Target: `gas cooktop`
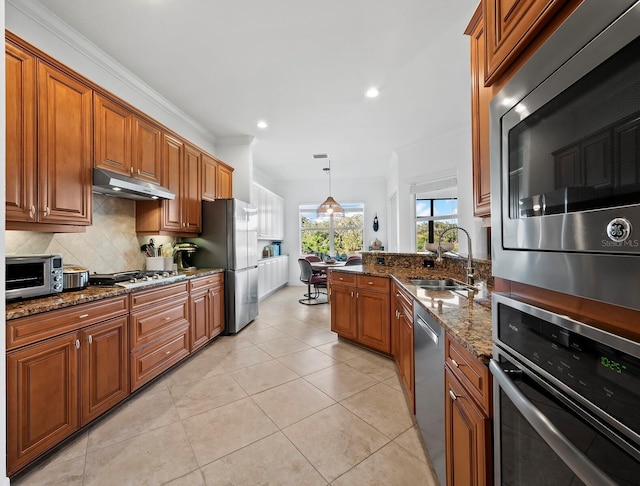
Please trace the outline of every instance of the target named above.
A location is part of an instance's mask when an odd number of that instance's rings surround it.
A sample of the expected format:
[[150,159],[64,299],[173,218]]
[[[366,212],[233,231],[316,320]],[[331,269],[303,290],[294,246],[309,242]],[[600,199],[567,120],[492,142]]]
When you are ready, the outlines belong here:
[[175,271],[150,271],[135,270],[131,271],[119,272],[108,274],[102,274],[94,273],[89,275],[89,285],[114,286],[118,286],[126,288],[133,288],[147,285],[158,282],[168,282],[178,281],[186,278],[186,276]]

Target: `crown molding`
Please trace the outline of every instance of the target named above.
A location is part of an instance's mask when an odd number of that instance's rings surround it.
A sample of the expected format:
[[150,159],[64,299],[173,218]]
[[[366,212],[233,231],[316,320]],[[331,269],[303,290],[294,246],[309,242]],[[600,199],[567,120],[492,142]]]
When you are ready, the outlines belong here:
[[255,137],[247,135],[248,136],[236,136],[218,137],[216,140],[216,146],[253,146],[257,141]]
[[[100,68],[176,120],[186,125],[200,136],[214,144],[217,138],[204,127],[120,64],[91,41],[75,30],[50,11],[34,0],[5,0],[5,15],[8,5],[60,40],[88,60]],[[6,29],[11,30],[8,24]],[[7,15],[5,20],[11,17]],[[46,48],[42,50],[46,53]]]

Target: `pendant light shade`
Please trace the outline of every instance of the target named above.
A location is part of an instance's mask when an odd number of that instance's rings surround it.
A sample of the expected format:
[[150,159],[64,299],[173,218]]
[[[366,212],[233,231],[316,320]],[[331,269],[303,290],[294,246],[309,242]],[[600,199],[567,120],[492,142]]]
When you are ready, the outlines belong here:
[[329,166],[323,169],[329,176],[329,195],[327,198],[320,206],[317,210],[317,214],[320,218],[320,216],[332,216],[343,217],[345,214],[343,207],[339,203],[335,201],[331,195],[331,185],[330,160],[329,162]]

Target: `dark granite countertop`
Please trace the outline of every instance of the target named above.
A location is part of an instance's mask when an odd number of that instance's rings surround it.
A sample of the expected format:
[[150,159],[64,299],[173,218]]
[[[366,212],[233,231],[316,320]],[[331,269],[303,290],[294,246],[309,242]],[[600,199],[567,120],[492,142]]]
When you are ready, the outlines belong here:
[[[147,285],[130,289],[126,289],[122,287],[110,286],[89,286],[82,290],[65,292],[52,296],[42,297],[20,301],[10,302],[6,303],[6,321],[80,304],[87,303],[121,295],[147,290],[151,288],[177,283],[181,281],[161,282],[151,282]],[[224,272],[224,269],[199,269],[194,271],[184,272],[186,279],[201,277],[213,274]]]
[[437,320],[451,336],[462,345],[481,362],[487,365],[492,355],[492,343],[491,288],[483,281],[477,281],[474,286],[477,290],[472,300],[467,297],[468,291],[453,291],[447,290],[439,291],[423,289],[411,283],[410,278],[448,278],[452,276],[426,267],[425,269],[390,267],[379,265],[362,265],[356,266],[331,268],[331,272],[343,272],[374,276],[387,276],[392,277],[414,296],[415,300]]

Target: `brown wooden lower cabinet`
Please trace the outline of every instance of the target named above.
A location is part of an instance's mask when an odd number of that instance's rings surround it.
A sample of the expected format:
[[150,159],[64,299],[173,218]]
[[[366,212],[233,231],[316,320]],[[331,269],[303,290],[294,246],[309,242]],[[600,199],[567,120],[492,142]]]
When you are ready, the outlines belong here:
[[487,485],[492,483],[492,437],[491,433],[492,399],[492,387],[491,376],[487,367],[470,354],[465,348],[447,333],[445,339],[445,425],[447,476],[447,485]]
[[[7,473],[12,474],[111,407],[125,398],[129,393],[128,336],[128,314],[116,318],[30,344],[7,353]],[[40,316],[39,320],[45,325],[50,320],[64,326],[66,321],[60,319],[60,315],[54,311],[47,316]],[[91,304],[79,307],[87,311],[80,316],[91,315]],[[33,316],[18,321],[32,322]]]
[[397,283],[393,280],[391,291],[392,312],[391,319],[392,343],[392,351],[402,383],[413,413],[415,413],[414,352],[413,317],[413,298]]
[[190,281],[190,296],[189,305],[191,329],[191,351],[199,348],[224,331],[224,274],[220,273]]
[[7,354],[7,473],[12,474],[79,428],[78,403],[78,351],[76,347],[77,333],[73,332]]
[[187,281],[176,284],[138,292],[131,294],[131,323],[130,328],[131,338],[131,391],[136,390],[169,368],[188,355],[190,351],[190,331],[188,305],[189,296]]
[[97,324],[80,331],[81,353],[82,366],[81,371],[81,426],[85,425],[118,403],[129,395],[130,387],[128,329],[129,316],[123,316],[103,323]]
[[334,272],[331,282],[331,329],[340,336],[379,351],[390,354],[391,348],[390,309],[389,288],[389,277],[375,277]]

